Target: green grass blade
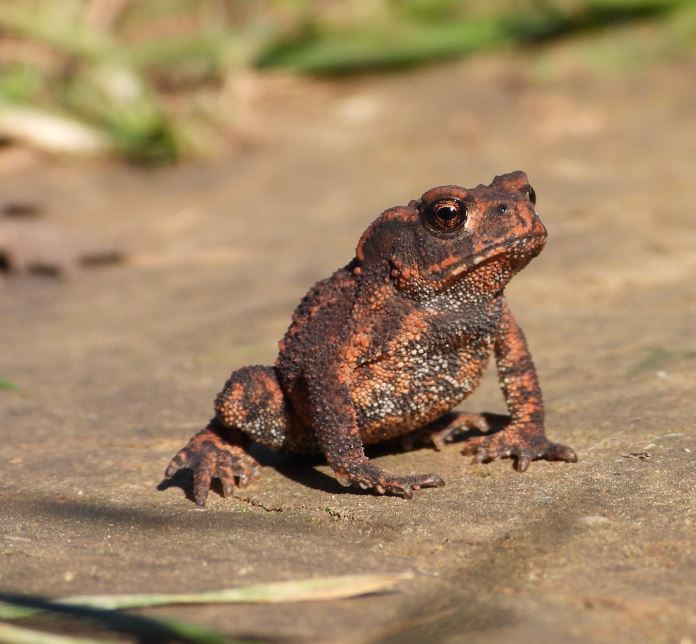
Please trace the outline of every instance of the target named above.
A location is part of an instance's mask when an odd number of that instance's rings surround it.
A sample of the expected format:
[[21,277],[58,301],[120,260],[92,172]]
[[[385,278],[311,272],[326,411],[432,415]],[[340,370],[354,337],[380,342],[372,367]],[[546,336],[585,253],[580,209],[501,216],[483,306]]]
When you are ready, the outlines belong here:
[[306,40],[282,42],[262,53],[256,62],[258,67],[282,67],[299,73],[322,74],[343,74],[361,70],[398,68],[471,53],[502,44],[510,38],[499,18],[486,19],[476,21],[441,24],[406,25],[395,28],[363,28],[338,32],[319,33]]
[[[68,597],[57,600],[62,606],[76,606],[107,610],[118,610],[178,604],[255,603],[274,603],[320,601],[347,598],[393,589],[399,582],[412,578],[411,574],[392,574],[390,575],[353,575],[260,584],[198,593],[109,595],[89,595]],[[15,619],[35,613],[38,609],[14,605],[10,602],[4,604],[0,603],[0,619]]]
[[116,644],[113,640],[96,639],[53,634],[45,632],[13,625],[0,623],[0,644]]
[[[133,635],[148,641],[179,641],[194,644],[233,644],[240,641],[229,638],[220,632],[195,624],[166,619],[158,619],[122,613],[97,607],[48,601],[37,598],[0,594],[4,619],[18,618],[41,612],[51,612],[82,620],[86,620],[97,623],[112,630]],[[34,640],[16,640],[16,642],[29,641],[33,644]],[[6,610],[20,608],[22,612],[16,611]]]
[[18,385],[4,378],[0,377],[0,389],[11,390],[15,390],[19,389]]
[[524,45],[591,29],[599,29],[633,20],[661,16],[686,4],[691,0],[588,0],[569,9],[561,3],[540,3],[538,7],[520,11],[491,11],[489,15],[475,18],[470,16],[448,19],[445,14],[431,21],[410,21],[396,16],[394,20],[341,28],[323,24],[318,20],[303,31],[288,35],[268,44],[256,60],[257,67],[281,67],[298,73],[317,74],[344,74],[359,71],[405,67],[513,45]]

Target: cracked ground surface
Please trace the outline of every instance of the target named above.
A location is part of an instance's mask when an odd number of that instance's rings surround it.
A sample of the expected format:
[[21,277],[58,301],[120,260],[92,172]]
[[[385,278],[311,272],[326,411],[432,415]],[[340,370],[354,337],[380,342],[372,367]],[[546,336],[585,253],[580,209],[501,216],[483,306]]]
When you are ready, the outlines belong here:
[[[619,75],[585,71],[538,82],[526,60],[491,57],[399,75],[338,82],[271,82],[260,89],[257,141],[227,158],[154,172],[109,165],[34,163],[19,170],[0,164],[4,199],[40,201],[50,222],[68,233],[97,232],[125,252],[125,262],[65,279],[22,277],[0,279],[0,374],[20,387],[0,392],[0,590],[55,596],[80,592],[186,591],[327,574],[413,571],[416,576],[391,594],[322,604],[161,608],[145,614],[172,615],[237,634],[305,641],[696,642],[696,404],[696,227],[692,205],[696,135],[694,61],[665,62]],[[294,307],[309,285],[350,259],[361,231],[383,208],[410,200],[432,184],[488,182],[495,174],[520,168],[528,172],[539,196],[540,213],[550,232],[548,247],[508,288],[510,302],[527,335],[547,400],[547,433],[578,450],[579,464],[535,463],[521,476],[506,461],[473,466],[454,444],[439,453],[424,449],[406,453],[372,451],[379,465],[395,472],[437,471],[447,482],[446,488],[420,491],[411,502],[341,489],[321,462],[298,461],[259,451],[263,475],[236,500],[211,494],[208,511],[197,511],[177,484],[158,491],[167,460],[211,416],[212,400],[231,370],[245,364],[271,362]],[[465,407],[473,411],[505,411],[491,373]]]

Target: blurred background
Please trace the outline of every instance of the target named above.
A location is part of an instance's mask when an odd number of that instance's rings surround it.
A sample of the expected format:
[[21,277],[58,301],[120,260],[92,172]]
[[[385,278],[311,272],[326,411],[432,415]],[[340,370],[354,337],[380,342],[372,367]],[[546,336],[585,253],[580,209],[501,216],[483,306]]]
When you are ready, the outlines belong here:
[[[696,162],[696,2],[688,0],[0,0],[0,587],[25,595],[200,590],[253,582],[359,572],[417,572],[399,592],[328,605],[178,608],[163,613],[255,639],[305,641],[401,641],[540,642],[696,642],[694,571],[696,326],[696,229],[693,199]],[[578,465],[536,463],[521,477],[506,462],[474,467],[453,447],[441,453],[375,454],[378,464],[395,472],[436,471],[447,480],[447,488],[425,491],[412,502],[339,491],[329,470],[262,454],[264,476],[233,500],[212,494],[207,513],[194,513],[179,486],[157,491],[169,458],[210,418],[212,399],[232,370],[246,364],[271,364],[294,308],[309,286],[351,259],[362,231],[384,209],[417,198],[431,186],[453,183],[471,187],[518,168],[527,172],[538,195],[538,210],[550,233],[546,249],[505,291],[529,341],[545,394],[548,436],[576,448]],[[505,413],[493,368],[465,408]]]
[[0,6],[0,133],[6,142],[23,142],[55,153],[107,154],[144,163],[164,163],[222,151],[231,132],[242,136],[256,80],[282,71],[299,76],[334,76],[405,68],[484,52],[530,48],[563,39],[575,42],[580,64],[614,70],[635,68],[659,57],[674,56],[693,50],[696,33],[696,8],[690,0],[347,0],[281,0],[258,2],[231,0],[60,0],[4,0]]

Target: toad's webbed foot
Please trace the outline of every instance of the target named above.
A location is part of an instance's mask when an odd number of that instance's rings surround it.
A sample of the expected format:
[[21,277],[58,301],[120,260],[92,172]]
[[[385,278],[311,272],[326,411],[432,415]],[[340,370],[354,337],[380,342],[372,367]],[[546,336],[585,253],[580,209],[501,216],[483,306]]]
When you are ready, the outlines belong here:
[[467,441],[461,453],[468,454],[473,454],[473,463],[486,463],[501,458],[513,458],[515,469],[520,472],[526,471],[532,460],[539,460],[577,462],[577,456],[572,448],[567,446],[549,441],[544,434],[542,429],[532,423],[512,423],[502,431],[490,436],[475,437]]
[[401,448],[407,451],[421,445],[433,447],[437,452],[445,448],[446,444],[455,440],[457,435],[474,429],[486,434],[490,429],[490,425],[485,415],[465,412],[451,412],[426,426],[404,435],[401,439]]
[[345,487],[353,485],[365,490],[371,489],[380,494],[390,494],[400,496],[410,500],[413,496],[413,491],[428,487],[441,487],[446,484],[441,477],[435,474],[399,476],[389,474],[368,462],[364,462],[351,466],[345,470],[334,471],[338,482]]
[[196,505],[200,507],[205,506],[213,477],[218,478],[222,485],[223,493],[227,497],[232,495],[236,487],[242,488],[247,486],[259,473],[261,467],[257,461],[247,453],[242,446],[228,442],[209,426],[191,438],[186,446],[175,455],[166,470],[165,477],[170,478],[180,469],[191,469],[193,473],[193,495]]

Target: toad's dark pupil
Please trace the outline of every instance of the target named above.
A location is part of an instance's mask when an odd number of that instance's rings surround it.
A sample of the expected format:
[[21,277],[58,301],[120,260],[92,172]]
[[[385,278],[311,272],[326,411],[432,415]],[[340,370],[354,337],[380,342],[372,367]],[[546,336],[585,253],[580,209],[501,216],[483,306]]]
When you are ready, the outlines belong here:
[[458,210],[454,206],[448,205],[439,206],[436,210],[436,214],[440,219],[448,222],[458,216]]
[[535,190],[530,186],[528,189],[528,197],[532,204],[536,204],[537,199]]

